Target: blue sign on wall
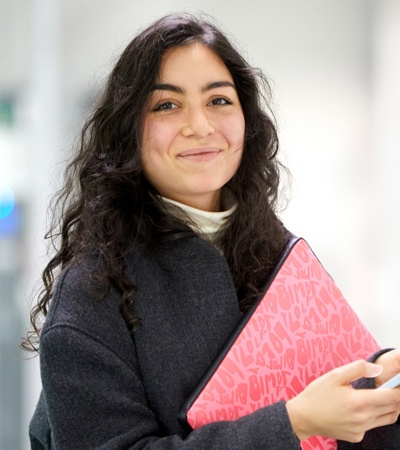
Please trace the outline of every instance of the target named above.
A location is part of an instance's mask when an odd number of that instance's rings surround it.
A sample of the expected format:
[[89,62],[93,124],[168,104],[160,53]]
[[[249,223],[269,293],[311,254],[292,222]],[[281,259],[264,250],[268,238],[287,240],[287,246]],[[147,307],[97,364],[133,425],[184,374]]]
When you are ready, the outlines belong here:
[[13,192],[11,188],[7,186],[0,186],[0,236],[8,236],[18,234],[21,228],[21,212],[15,202],[15,197]]

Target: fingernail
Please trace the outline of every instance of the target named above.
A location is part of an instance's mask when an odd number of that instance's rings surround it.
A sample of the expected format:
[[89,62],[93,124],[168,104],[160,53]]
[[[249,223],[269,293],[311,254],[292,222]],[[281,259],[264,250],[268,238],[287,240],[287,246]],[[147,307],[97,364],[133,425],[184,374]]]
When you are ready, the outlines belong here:
[[375,377],[379,376],[382,372],[383,370],[383,366],[379,364],[369,363],[368,366],[368,374],[367,376],[371,377]]

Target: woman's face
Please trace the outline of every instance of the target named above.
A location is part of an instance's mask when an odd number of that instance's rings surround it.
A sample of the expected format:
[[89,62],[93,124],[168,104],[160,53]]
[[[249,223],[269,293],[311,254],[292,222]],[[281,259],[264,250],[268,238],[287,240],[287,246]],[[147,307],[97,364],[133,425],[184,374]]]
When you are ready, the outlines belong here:
[[220,190],[233,177],[239,166],[243,152],[245,124],[242,108],[230,73],[220,58],[212,51],[202,44],[194,43],[187,46],[172,48],[164,56],[157,79],[147,105],[144,118],[142,156],[145,176],[162,196],[206,211],[218,211],[220,207]]

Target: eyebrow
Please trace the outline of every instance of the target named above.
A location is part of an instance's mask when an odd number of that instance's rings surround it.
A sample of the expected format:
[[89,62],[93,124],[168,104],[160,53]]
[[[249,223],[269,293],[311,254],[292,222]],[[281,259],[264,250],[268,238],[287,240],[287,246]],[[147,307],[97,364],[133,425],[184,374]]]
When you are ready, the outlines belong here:
[[[232,82],[228,81],[215,81],[209,83],[202,87],[201,91],[204,93],[210,90],[211,90],[222,87],[230,87],[234,89],[235,89],[235,85]],[[159,90],[165,90],[174,92],[179,94],[183,94],[185,93],[185,89],[175,85],[166,83],[158,83],[153,86],[152,91]]]

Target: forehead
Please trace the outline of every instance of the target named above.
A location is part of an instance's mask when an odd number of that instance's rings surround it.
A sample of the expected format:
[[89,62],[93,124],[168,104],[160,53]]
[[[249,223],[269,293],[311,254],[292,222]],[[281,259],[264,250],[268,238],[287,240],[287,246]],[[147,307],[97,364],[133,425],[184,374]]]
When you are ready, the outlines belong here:
[[231,74],[222,60],[217,54],[206,46],[200,43],[192,43],[188,45],[172,48],[166,51],[163,57],[157,79],[158,82],[166,82],[179,81],[187,83],[202,80],[212,81],[217,79],[233,81]]

